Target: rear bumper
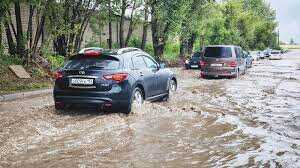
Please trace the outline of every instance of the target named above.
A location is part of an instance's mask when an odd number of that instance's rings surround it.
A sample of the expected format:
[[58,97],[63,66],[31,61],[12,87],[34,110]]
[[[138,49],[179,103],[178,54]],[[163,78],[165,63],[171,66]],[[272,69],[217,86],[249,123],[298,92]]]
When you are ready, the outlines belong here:
[[185,66],[188,70],[189,68],[192,69],[200,69],[200,65],[198,64],[191,63],[193,64],[189,63],[191,64],[185,64]]
[[54,89],[53,93],[54,97],[54,101],[57,102],[65,104],[75,104],[91,106],[100,106],[107,105],[115,109],[124,108],[128,106],[130,102],[130,91],[123,92],[117,93],[108,93],[93,91],[82,91],[64,90]]
[[209,70],[205,69],[201,71],[201,76],[205,76],[218,77],[233,77],[237,75],[237,71],[234,69],[207,69]]

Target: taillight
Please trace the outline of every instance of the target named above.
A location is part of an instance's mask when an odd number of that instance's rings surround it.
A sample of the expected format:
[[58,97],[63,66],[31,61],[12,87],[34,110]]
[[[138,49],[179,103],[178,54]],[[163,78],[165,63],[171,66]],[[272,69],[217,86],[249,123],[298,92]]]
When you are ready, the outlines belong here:
[[233,61],[228,64],[230,67],[236,67],[237,65],[237,61]]
[[56,71],[54,74],[55,79],[57,80],[63,78],[63,72],[61,71]]
[[203,67],[207,64],[205,61],[200,61],[200,66]]
[[128,74],[126,73],[115,73],[117,74],[104,75],[103,78],[107,80],[112,80],[117,82],[118,83],[122,82],[128,78]]

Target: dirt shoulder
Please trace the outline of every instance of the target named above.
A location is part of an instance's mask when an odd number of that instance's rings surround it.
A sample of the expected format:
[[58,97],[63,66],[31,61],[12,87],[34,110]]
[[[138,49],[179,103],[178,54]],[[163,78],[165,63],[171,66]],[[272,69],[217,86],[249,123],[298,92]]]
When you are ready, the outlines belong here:
[[26,91],[30,91],[42,89],[52,88],[53,84],[53,82],[46,73],[42,71],[42,70],[35,66],[30,66],[24,67],[31,77],[30,79],[20,79],[9,69],[9,65],[16,64],[20,63],[18,62],[20,61],[13,60],[10,58],[5,58],[8,56],[1,56],[0,63],[0,95],[10,94],[15,93]]

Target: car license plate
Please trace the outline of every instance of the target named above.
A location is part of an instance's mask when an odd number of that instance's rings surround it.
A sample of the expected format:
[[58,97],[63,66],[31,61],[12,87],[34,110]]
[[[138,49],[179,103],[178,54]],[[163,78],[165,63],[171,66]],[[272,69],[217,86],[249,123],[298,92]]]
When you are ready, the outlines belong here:
[[198,65],[191,65],[192,68],[198,68]]
[[93,81],[94,83],[93,79],[84,79],[78,78],[75,78],[71,79],[71,84],[80,85],[93,85]]
[[211,64],[212,67],[222,67],[224,65],[222,64]]

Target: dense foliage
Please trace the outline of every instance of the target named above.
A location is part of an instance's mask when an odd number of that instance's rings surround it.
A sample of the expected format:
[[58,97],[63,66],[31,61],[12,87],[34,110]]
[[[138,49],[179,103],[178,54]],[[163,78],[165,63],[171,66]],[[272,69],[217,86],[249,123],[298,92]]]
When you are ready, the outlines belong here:
[[[88,26],[89,26],[94,33],[94,37],[87,45],[98,46],[110,48],[132,46],[141,48],[151,52],[158,59],[170,58],[179,55],[183,57],[191,54],[196,48],[199,49],[204,45],[217,44],[230,44],[239,45],[248,50],[271,48],[278,48],[276,27],[277,28],[275,12],[265,0],[224,0],[221,2],[213,0],[102,0],[62,0],[58,1],[52,0],[32,0],[28,1],[14,0],[2,0],[0,3],[0,10],[2,14],[0,17],[0,32],[6,36],[10,54],[13,55],[19,55],[22,60],[29,62],[39,54],[43,54],[44,48],[56,55],[68,56],[78,51],[82,46],[82,41]],[[28,20],[23,20],[20,16],[20,9],[23,5],[27,5],[30,13]],[[137,37],[132,35],[137,28],[137,24],[142,25],[142,33]],[[129,31],[125,31],[124,24],[124,18],[129,19],[130,23],[128,27]],[[117,22],[119,28],[118,32],[112,30],[112,22]],[[25,31],[19,23],[28,22],[28,27]],[[101,39],[102,33],[109,34],[108,39]],[[118,41],[114,42],[111,38],[118,33]],[[152,42],[146,42],[146,36],[152,36]],[[45,57],[51,61],[56,60],[48,54]],[[103,27],[108,26],[109,32],[103,32]],[[150,26],[152,34],[146,32]],[[33,24],[36,24],[36,30],[32,29]],[[12,8],[15,12],[11,13],[8,9]],[[32,20],[34,15],[37,16],[36,21]],[[43,38],[46,31],[47,39]]]
[[225,2],[220,4],[211,4],[211,10],[209,16],[204,19],[202,28],[206,37],[206,44],[232,44],[239,45],[246,49],[258,49],[262,50],[268,47],[277,47],[278,43],[277,40],[277,35],[275,31],[277,26],[275,15],[275,11],[267,4],[261,0],[229,0]]

